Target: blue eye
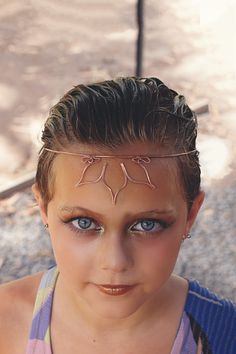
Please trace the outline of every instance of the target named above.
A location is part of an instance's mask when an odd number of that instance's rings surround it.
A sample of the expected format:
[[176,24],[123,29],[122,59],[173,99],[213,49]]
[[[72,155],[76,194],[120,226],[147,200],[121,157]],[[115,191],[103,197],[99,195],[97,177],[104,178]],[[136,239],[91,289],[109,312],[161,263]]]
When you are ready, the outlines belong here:
[[146,220],[148,221],[143,221],[140,223],[142,228],[146,231],[151,231],[155,226],[155,222],[151,220]]
[[166,227],[165,226],[163,222],[156,221],[156,220],[149,219],[145,219],[136,223],[132,226],[131,231],[148,232],[156,232],[161,230]]
[[84,231],[87,230],[98,230],[98,226],[92,219],[85,217],[78,217],[71,221],[71,223],[76,229]]

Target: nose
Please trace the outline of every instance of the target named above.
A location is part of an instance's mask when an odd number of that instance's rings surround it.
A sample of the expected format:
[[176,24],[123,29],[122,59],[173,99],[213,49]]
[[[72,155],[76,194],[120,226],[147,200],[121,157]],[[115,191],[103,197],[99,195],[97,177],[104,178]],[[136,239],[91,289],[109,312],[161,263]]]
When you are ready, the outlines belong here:
[[133,265],[133,261],[131,251],[128,243],[126,239],[125,239],[120,235],[114,234],[106,235],[101,236],[100,243],[98,252],[99,258],[99,263],[100,269],[104,270],[108,270],[114,273],[119,273],[127,271]]

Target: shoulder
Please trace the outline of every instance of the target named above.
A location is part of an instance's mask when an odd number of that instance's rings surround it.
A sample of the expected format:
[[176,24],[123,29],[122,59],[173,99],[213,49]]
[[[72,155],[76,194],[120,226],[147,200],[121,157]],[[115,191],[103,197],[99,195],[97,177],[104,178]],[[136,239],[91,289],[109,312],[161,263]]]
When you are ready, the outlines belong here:
[[189,286],[188,295],[186,303],[185,310],[189,317],[193,327],[198,327],[198,330],[206,336],[212,349],[213,353],[233,353],[233,351],[236,346],[236,306],[232,301],[220,297],[216,294],[203,287],[195,280],[189,280]]
[[[0,352],[3,354],[11,352],[12,353],[16,352],[14,348],[10,351],[9,346],[19,347],[20,343],[27,340],[28,334],[30,328],[33,310],[38,287],[43,273],[37,273],[37,274],[4,284],[0,286]],[[12,335],[14,332],[14,341],[12,341]],[[19,338],[17,338],[17,334],[19,334]]]

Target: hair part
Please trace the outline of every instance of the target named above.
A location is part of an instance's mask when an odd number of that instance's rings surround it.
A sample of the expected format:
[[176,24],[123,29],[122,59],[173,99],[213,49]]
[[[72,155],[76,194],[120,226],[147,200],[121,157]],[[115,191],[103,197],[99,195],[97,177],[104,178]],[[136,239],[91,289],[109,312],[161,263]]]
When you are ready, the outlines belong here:
[[[137,141],[154,143],[167,149],[168,152],[175,153],[196,150],[197,124],[196,115],[187,105],[183,96],[168,88],[163,82],[156,78],[143,78],[127,77],[86,85],[78,85],[66,93],[55,106],[51,108],[43,129],[42,138],[43,146],[40,152],[36,176],[36,182],[46,207],[53,196],[53,162],[56,154],[47,151],[43,148],[55,150],[64,150],[73,144],[86,144],[100,146],[110,149],[114,149],[124,144],[137,142]],[[185,198],[189,208],[199,192],[200,186],[200,171],[198,151],[187,155],[177,157],[178,172]]]

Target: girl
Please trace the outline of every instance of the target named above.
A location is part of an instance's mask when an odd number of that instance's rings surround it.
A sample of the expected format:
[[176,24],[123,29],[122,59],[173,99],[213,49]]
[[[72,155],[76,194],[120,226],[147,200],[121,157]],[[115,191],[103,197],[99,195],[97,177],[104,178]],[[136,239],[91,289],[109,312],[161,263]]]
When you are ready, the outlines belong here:
[[195,281],[184,279],[172,273],[182,242],[190,237],[190,231],[204,198],[204,194],[200,189],[200,172],[196,139],[196,116],[186,104],[183,96],[168,88],[158,79],[123,78],[90,85],[78,85],[66,94],[51,110],[42,135],[43,146],[40,153],[33,191],[39,206],[43,222],[49,231],[57,266],[47,271],[2,286],[0,292],[0,354],[66,354],[142,354],[146,353],[175,354],[232,354],[236,352],[236,309],[231,302],[220,299]]

